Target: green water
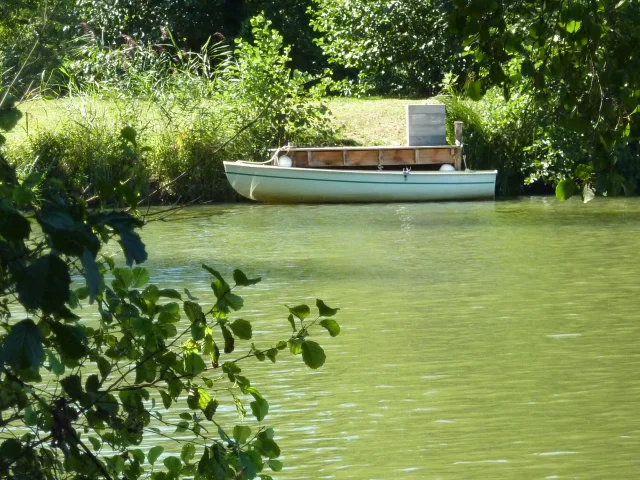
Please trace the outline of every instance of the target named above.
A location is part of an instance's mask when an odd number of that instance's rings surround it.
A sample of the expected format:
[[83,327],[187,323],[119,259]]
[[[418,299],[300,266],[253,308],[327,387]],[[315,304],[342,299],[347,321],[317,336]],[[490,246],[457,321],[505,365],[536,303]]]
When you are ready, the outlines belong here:
[[[268,422],[276,427],[286,468],[276,477],[282,479],[325,478],[348,479],[631,479],[640,476],[640,283],[640,200],[598,199],[586,205],[573,201],[561,203],[551,198],[532,198],[517,201],[469,203],[319,206],[276,206],[249,204],[190,209],[168,222],[151,224],[142,231],[150,253],[152,278],[162,286],[187,287],[200,299],[209,298],[209,277],[199,266],[204,261],[228,274],[235,266],[264,279],[260,285],[246,291],[242,317],[253,321],[256,339],[286,337],[289,329],[284,304],[314,303],[316,296],[341,309],[336,318],[343,327],[341,336],[331,340],[325,332],[316,335],[329,357],[320,371],[309,371],[296,356],[283,355],[276,365],[247,362],[245,370],[272,404]],[[161,439],[150,439],[149,445],[163,444],[169,451],[178,448]],[[219,413],[221,420],[234,421],[234,413],[225,408]]]

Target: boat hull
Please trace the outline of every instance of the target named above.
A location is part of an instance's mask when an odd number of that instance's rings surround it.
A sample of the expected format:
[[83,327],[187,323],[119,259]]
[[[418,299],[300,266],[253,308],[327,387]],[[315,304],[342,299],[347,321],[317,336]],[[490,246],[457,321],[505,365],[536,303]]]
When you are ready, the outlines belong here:
[[338,170],[302,168],[288,168],[268,165],[240,162],[224,162],[224,166],[230,185],[241,195],[249,199],[269,203],[339,203],[362,202],[407,202],[488,199],[494,199],[497,171],[462,172],[418,171],[405,174],[400,171],[378,171]]

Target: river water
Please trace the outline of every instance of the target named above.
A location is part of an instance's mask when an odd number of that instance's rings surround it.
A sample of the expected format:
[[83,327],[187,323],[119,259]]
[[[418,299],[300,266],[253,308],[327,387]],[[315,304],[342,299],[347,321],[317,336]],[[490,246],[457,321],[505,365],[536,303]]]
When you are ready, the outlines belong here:
[[[246,204],[193,208],[142,229],[149,251],[152,280],[164,287],[187,288],[202,300],[211,299],[210,276],[199,267],[203,261],[227,275],[236,267],[264,281],[242,291],[246,306],[239,314],[253,323],[257,347],[289,335],[286,304],[315,303],[316,297],[341,310],[336,317],[343,333],[333,339],[319,329],[313,338],[324,347],[328,358],[323,368],[312,372],[299,358],[282,351],[276,364],[247,362],[242,369],[271,403],[267,424],[275,426],[285,468],[274,478],[399,479],[631,479],[640,476],[640,254],[640,199],[597,199],[586,205],[576,201],[561,203],[552,198],[526,198],[502,202],[311,206],[281,206]],[[235,419],[230,407],[220,411],[220,418],[232,424]],[[180,448],[154,437],[148,445],[162,444],[169,452]]]

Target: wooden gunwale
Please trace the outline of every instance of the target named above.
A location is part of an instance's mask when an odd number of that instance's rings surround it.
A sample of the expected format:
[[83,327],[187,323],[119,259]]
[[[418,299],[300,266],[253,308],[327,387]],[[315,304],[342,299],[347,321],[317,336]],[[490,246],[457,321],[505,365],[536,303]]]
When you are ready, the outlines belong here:
[[[292,147],[287,150],[286,148],[280,149],[283,154],[287,152],[314,151],[355,151],[359,150],[366,151],[391,150],[415,150],[442,149],[461,148],[455,145],[448,145],[410,146],[403,145],[399,146],[353,146],[331,147]],[[275,152],[279,149],[269,149],[269,152]]]
[[302,168],[327,167],[331,168],[346,167],[356,167],[418,165],[429,165],[456,164],[460,153],[461,147],[454,145],[445,145],[441,146],[377,146],[347,147],[298,147],[281,150],[281,155],[288,155],[293,161],[293,166]]

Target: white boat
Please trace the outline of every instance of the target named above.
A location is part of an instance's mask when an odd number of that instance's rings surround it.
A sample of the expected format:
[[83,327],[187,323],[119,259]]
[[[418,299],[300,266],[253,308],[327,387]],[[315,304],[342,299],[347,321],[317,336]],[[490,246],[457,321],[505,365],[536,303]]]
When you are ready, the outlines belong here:
[[494,199],[497,171],[450,171],[425,171],[411,170],[409,166],[404,166],[403,170],[359,170],[347,168],[316,168],[259,164],[249,162],[223,162],[227,177],[234,189],[241,195],[249,199],[269,203],[338,203],[361,202],[408,202],[487,199]]
[[227,178],[234,189],[241,195],[252,200],[271,203],[336,203],[359,202],[404,202],[494,199],[497,171],[473,171],[463,168],[462,122],[455,122],[455,145],[445,145],[445,105],[407,105],[407,146],[303,148],[287,147],[277,150],[269,161],[261,163],[238,161],[224,163]]

